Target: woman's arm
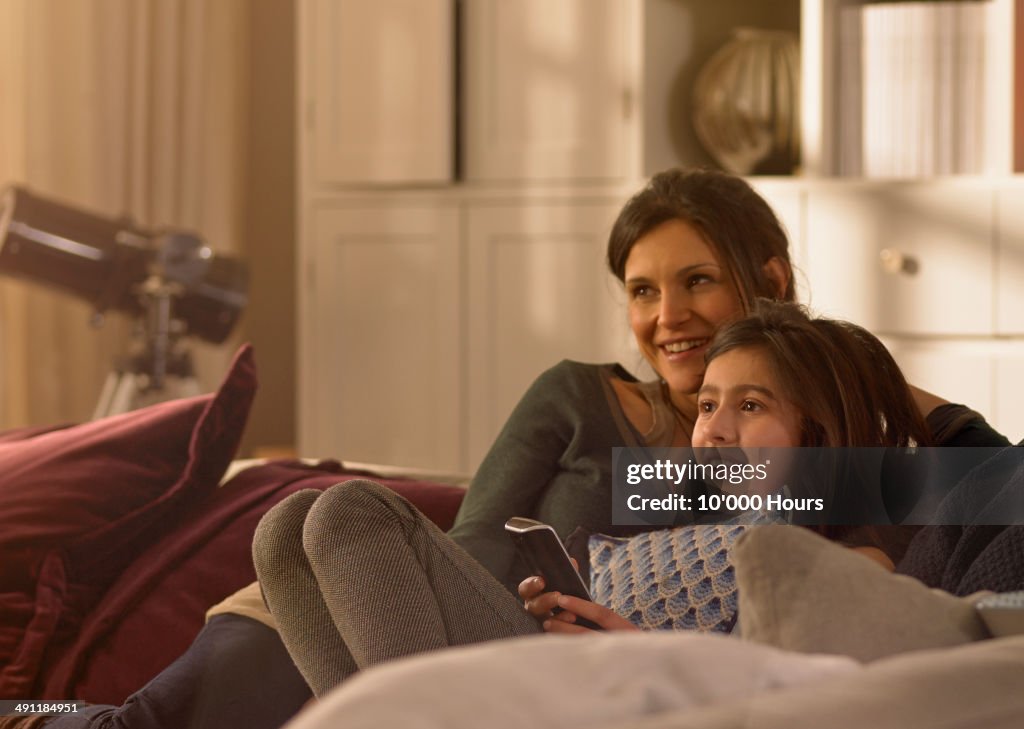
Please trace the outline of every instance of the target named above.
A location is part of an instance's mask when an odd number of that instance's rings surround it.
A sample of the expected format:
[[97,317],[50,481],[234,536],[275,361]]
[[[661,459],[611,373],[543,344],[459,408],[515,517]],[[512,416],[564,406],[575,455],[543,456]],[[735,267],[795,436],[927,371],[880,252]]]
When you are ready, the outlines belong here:
[[564,362],[543,373],[532,385],[515,408],[478,470],[461,506],[449,536],[485,567],[499,580],[508,584],[508,574],[513,562],[514,547],[504,530],[504,521],[513,516],[537,516],[537,504],[561,468],[566,452],[579,429],[580,378],[595,368]]
[[908,384],[911,394],[916,405],[922,416],[927,418],[931,412],[941,405],[948,404],[948,401],[930,392],[924,390],[913,385]]
[[1001,447],[1010,445],[1010,441],[990,425],[982,415],[963,405],[955,404],[923,389],[909,385],[914,401],[922,415],[926,420],[936,445],[941,446],[980,447]]

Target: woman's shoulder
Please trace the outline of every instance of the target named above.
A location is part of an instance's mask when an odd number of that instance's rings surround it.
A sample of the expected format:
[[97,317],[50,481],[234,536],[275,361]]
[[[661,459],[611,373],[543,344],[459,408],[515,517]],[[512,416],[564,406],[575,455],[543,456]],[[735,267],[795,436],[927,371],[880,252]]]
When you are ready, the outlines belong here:
[[598,382],[616,379],[635,384],[638,380],[635,376],[619,363],[588,363],[565,359],[543,372],[537,379],[538,382],[563,383],[570,382]]
[[618,363],[587,363],[570,360],[563,360],[538,375],[521,399],[519,409],[534,415],[544,412],[548,418],[559,412],[574,419],[582,417],[595,418],[608,412],[608,403],[617,400],[616,392],[621,385],[631,386],[638,380]]
[[1011,444],[1008,438],[994,429],[981,414],[962,404],[950,403],[943,403],[929,412],[926,419],[936,445],[943,446],[978,447],[1003,447]]

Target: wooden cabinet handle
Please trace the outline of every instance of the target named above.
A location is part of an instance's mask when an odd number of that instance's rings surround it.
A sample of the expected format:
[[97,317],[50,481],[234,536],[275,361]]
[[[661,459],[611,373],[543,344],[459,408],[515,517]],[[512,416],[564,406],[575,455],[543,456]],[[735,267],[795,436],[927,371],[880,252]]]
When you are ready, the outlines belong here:
[[888,274],[892,275],[903,274],[910,276],[916,275],[920,268],[917,258],[911,255],[903,253],[897,250],[887,248],[881,250],[879,254],[880,263],[883,271]]

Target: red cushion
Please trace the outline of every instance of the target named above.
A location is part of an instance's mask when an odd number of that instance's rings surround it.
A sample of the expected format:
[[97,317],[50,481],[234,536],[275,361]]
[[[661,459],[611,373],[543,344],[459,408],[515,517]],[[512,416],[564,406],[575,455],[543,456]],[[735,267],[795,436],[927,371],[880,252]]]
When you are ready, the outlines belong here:
[[50,425],[44,426],[29,426],[7,430],[0,433],[0,443],[6,443],[26,440],[43,434],[69,427],[74,424],[65,424],[54,426]]
[[[201,504],[196,504],[182,520],[177,529],[150,547],[116,581],[83,624],[77,640],[48,674],[45,697],[73,696],[95,703],[119,704],[184,652],[202,625],[207,608],[256,579],[251,559],[251,541],[258,521],[271,506],[296,491],[309,488],[321,490],[340,482],[367,475],[359,472],[344,472],[337,462],[327,462],[315,468],[281,460],[243,471]],[[464,493],[459,487],[411,480],[373,478],[405,496],[443,529],[450,528]]]
[[193,504],[211,494],[236,451],[257,383],[251,346],[240,349],[220,389],[214,394],[163,403],[144,409],[9,442],[0,442],[0,666],[0,698],[31,698],[43,656],[71,640],[84,617],[110,583]]

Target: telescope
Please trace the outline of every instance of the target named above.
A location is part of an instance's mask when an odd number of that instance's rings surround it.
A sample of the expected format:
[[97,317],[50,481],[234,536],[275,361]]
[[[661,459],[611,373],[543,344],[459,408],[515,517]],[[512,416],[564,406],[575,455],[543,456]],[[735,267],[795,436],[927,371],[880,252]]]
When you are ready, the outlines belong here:
[[138,319],[144,342],[128,364],[120,366],[113,382],[109,378],[95,416],[132,409],[141,395],[163,392],[168,376],[195,382],[189,353],[179,347],[180,340],[188,335],[216,345],[225,341],[239,320],[247,303],[248,271],[243,261],[215,254],[195,232],[170,229],[145,229],[128,218],[108,218],[35,194],[22,187],[10,186],[0,194],[0,273],[42,285],[79,298],[92,305],[98,322],[110,310]]

